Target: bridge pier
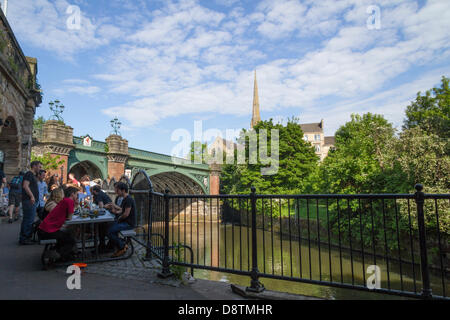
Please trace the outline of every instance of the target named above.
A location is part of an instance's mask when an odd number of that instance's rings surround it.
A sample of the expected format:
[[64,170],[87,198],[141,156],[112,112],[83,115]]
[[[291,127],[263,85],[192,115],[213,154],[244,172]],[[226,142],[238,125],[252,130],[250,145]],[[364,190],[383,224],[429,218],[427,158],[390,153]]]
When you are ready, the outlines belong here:
[[220,194],[220,179],[221,167],[219,164],[213,163],[211,164],[210,165],[210,194],[212,195],[216,195]]

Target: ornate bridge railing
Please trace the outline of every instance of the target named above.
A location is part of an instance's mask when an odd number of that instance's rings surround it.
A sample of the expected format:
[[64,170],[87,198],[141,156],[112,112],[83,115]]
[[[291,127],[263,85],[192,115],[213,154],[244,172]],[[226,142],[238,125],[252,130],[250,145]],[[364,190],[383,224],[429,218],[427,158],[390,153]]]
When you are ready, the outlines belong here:
[[159,258],[163,265],[162,276],[171,276],[171,265],[250,276],[249,290],[256,291],[264,290],[261,279],[268,278],[402,296],[429,299],[448,299],[450,268],[449,260],[450,194],[424,194],[421,185],[416,185],[416,194],[307,195],[262,195],[253,190],[248,195],[175,195],[168,192],[164,194],[153,192],[150,181],[144,172],[139,172],[132,184],[132,191],[138,203],[146,202],[144,225],[148,254],[152,254]]

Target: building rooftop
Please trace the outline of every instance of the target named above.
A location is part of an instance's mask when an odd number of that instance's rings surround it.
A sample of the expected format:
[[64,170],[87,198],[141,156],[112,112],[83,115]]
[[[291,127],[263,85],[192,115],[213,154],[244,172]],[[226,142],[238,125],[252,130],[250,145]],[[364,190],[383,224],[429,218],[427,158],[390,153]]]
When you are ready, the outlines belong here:
[[304,133],[313,132],[323,132],[323,121],[322,121],[318,123],[314,123],[300,124],[300,126]]
[[324,145],[333,145],[334,147],[335,143],[335,137],[333,136],[327,136],[329,137],[324,137]]

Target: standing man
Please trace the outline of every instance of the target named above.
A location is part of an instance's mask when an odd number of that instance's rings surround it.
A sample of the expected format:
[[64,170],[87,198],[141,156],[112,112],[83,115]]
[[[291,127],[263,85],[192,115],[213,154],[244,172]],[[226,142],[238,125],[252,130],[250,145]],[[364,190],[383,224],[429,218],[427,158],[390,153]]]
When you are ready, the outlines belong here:
[[128,194],[128,185],[122,182],[118,182],[116,188],[117,195],[123,198],[121,203],[120,208],[115,208],[115,206],[111,206],[111,210],[116,216],[115,222],[111,224],[108,230],[108,237],[113,244],[115,244],[118,249],[113,255],[112,257],[119,257],[123,255],[128,251],[128,247],[124,240],[119,237],[118,234],[120,231],[134,229],[136,225],[135,200]]
[[37,180],[37,176],[42,167],[42,163],[39,161],[34,161],[30,163],[31,170],[24,175],[22,189],[22,196],[23,218],[21,226],[19,244],[24,245],[35,244],[31,239],[32,235],[32,225],[35,219],[36,214],[36,210],[38,203],[39,197],[39,193]]
[[44,170],[40,170],[38,174],[38,181],[39,201],[37,207],[37,214],[40,219],[43,220],[43,216],[46,199],[46,196],[48,196],[48,187],[45,181],[46,171]]
[[[20,205],[22,201],[22,189],[23,177],[25,173],[22,170],[17,177],[16,175],[10,182],[9,202],[9,206],[8,210],[9,214],[9,221],[8,221],[10,224],[18,219],[18,217]],[[13,211],[14,213],[14,219],[13,216]]]

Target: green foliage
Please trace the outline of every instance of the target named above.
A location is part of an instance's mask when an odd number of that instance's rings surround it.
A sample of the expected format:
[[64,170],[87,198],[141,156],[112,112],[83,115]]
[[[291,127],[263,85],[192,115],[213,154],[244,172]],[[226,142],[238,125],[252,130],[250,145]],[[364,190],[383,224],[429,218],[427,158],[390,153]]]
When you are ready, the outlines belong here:
[[[268,121],[261,121],[255,127],[256,140],[258,147],[258,151],[266,151],[268,157],[273,157],[272,152],[272,130],[278,130],[279,138],[279,161],[278,172],[272,175],[262,174],[262,170],[268,167],[269,163],[264,163],[260,156],[260,152],[257,152],[255,164],[250,162],[250,137],[252,133],[245,130],[241,131],[240,140],[241,144],[245,146],[245,164],[227,164],[223,166],[221,178],[223,188],[222,193],[243,194],[249,193],[251,186],[256,187],[258,193],[271,194],[296,194],[305,192],[308,188],[308,181],[317,168],[318,159],[311,144],[303,140],[304,134],[296,119],[290,119],[286,125],[276,124],[271,119]],[[261,129],[265,129],[267,133],[267,147],[261,136]],[[237,154],[235,154],[235,160],[237,160]]]
[[207,152],[207,144],[203,143],[199,141],[194,141],[191,143],[191,147],[189,157],[192,163],[193,162],[198,161],[200,160],[202,164],[208,163],[209,157],[208,153]]
[[324,193],[342,193],[346,194],[387,192],[391,186],[386,185],[386,180],[382,173],[386,165],[385,155],[390,142],[394,137],[394,130],[392,126],[383,116],[367,113],[362,116],[353,114],[350,121],[341,127],[336,133],[336,150],[328,155],[321,164],[319,172],[320,182],[320,190]]
[[435,87],[425,92],[425,95],[422,96],[420,92],[417,95],[416,100],[409,105],[406,110],[406,118],[404,122],[404,129],[410,129],[418,126],[430,133],[432,133],[442,138],[446,139],[450,138],[450,97],[449,78],[443,76],[442,78],[440,87]]
[[45,124],[46,121],[45,120],[43,116],[41,116],[39,117],[35,119],[34,118],[33,124],[33,128],[36,129],[42,129],[44,124]]
[[40,156],[35,155],[32,151],[31,156],[31,161],[40,161],[43,165],[43,169],[46,170],[55,170],[59,168],[65,162],[62,160],[60,160],[60,156],[53,156],[49,153],[45,153],[44,155]]
[[[179,245],[181,244],[173,242],[174,251],[174,255],[173,260],[177,262],[183,262],[184,248]],[[177,279],[182,280],[182,277],[185,271],[186,271],[186,267],[175,265],[170,265],[170,269]]]
[[14,57],[10,56],[8,59],[9,64],[11,68],[14,72],[14,73],[18,73],[19,69],[18,65],[15,62]]

